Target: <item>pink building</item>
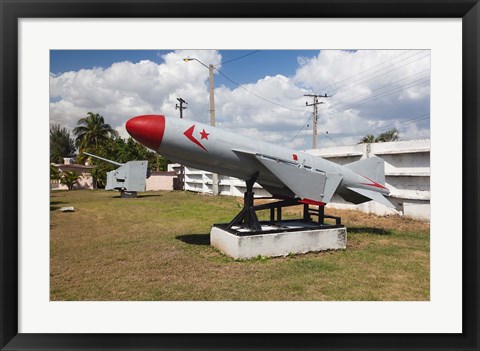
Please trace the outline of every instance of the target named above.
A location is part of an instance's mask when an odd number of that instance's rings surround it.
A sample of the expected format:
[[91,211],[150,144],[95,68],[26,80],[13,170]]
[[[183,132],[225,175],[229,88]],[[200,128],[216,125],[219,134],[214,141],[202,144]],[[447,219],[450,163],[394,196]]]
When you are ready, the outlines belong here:
[[[62,173],[68,171],[72,171],[77,173],[82,176],[77,180],[77,184],[74,185],[74,189],[93,189],[93,178],[91,174],[93,167],[91,166],[72,164],[68,161],[64,161],[69,163],[61,164],[51,164],[55,167]],[[68,190],[67,186],[60,183],[60,180],[50,180],[51,186],[51,190]]]
[[178,175],[173,171],[170,172],[166,171],[152,171],[150,177],[146,181],[146,191],[167,190],[174,190],[174,180]]

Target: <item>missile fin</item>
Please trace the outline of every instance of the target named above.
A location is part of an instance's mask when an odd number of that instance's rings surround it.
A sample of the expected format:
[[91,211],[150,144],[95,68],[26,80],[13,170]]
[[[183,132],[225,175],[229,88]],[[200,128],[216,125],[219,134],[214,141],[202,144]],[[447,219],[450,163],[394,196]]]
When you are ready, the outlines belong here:
[[395,208],[395,206],[386,198],[381,194],[378,192],[360,188],[350,187],[346,188],[350,190],[361,195],[366,198],[366,200],[361,202],[368,202],[366,201],[372,200],[382,204],[390,208]]
[[258,183],[274,197],[281,197],[290,198],[295,197],[295,195],[289,188],[285,186],[281,188],[272,186],[268,184],[266,184],[260,180],[256,181]]
[[335,192],[343,176],[336,174],[327,174],[296,166],[291,163],[263,155],[257,155],[256,158],[297,196],[303,199],[308,199],[325,203],[329,201]]
[[335,193],[340,183],[343,178],[341,175],[334,173],[327,173],[327,178],[325,186],[324,193],[323,202],[328,203],[331,199]]
[[377,183],[381,185],[385,185],[385,171],[384,160],[376,156],[372,156],[372,157],[353,162],[345,165],[345,167],[350,169],[355,172]]
[[231,149],[233,152],[237,153],[244,154],[252,156],[254,156],[257,154],[254,152],[248,151],[237,149]]

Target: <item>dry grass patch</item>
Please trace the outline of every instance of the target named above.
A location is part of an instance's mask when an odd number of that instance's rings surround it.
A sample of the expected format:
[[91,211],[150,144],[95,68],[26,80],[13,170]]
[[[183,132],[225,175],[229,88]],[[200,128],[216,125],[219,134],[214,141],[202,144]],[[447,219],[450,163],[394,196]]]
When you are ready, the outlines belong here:
[[[149,192],[136,199],[119,199],[118,193],[101,191],[71,191],[51,193],[51,293],[51,300],[309,300],[428,300],[430,296],[429,223],[395,216],[381,217],[358,212],[328,209],[326,213],[341,216],[348,229],[348,250],[313,253],[271,259],[261,258],[245,261],[234,261],[209,245],[209,231],[213,223],[229,222],[240,209],[243,199],[222,196],[214,197],[185,192]],[[302,210],[301,205],[285,210],[285,218],[299,216]],[[62,213],[57,209],[62,206],[75,206],[75,213]]]

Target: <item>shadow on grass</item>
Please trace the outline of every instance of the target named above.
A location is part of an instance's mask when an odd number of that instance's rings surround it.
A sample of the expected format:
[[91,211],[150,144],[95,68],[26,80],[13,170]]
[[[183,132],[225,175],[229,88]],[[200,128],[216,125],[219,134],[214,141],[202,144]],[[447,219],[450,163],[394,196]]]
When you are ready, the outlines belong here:
[[[145,195],[137,195],[136,199],[137,198],[141,198],[156,197],[160,197],[163,195],[159,194],[147,194]],[[116,195],[111,198],[121,198],[121,195]],[[128,199],[127,197],[126,199]]]
[[160,194],[143,194],[136,196],[139,198],[156,197],[162,197],[162,195]]
[[391,230],[379,228],[367,227],[347,227],[347,233],[365,233],[377,235],[390,235],[394,233]]
[[59,209],[63,206],[56,206],[58,205],[65,204],[65,202],[59,201],[51,201],[50,204],[50,211],[54,211]]
[[182,235],[176,236],[176,239],[188,244],[193,245],[210,245],[210,234],[189,234],[185,235]]

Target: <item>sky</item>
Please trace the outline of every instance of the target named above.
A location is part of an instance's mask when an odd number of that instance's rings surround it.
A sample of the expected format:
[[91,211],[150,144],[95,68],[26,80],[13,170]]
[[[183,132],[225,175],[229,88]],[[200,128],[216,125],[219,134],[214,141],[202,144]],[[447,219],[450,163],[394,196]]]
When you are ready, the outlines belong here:
[[129,118],[144,114],[162,114],[168,116],[180,116],[175,107],[181,97],[187,102],[184,118],[209,124],[209,73],[207,68],[197,61],[184,62],[184,58],[194,58],[206,65],[214,64],[215,102],[216,124],[219,128],[237,131],[237,133],[301,150],[312,148],[313,116],[312,98],[303,95],[308,94],[328,95],[318,107],[318,147],[352,145],[368,134],[376,135],[396,127],[400,132],[400,140],[430,138],[430,50],[51,50],[50,55],[50,122],[71,130],[77,125],[77,121],[89,112],[98,113],[124,137],[129,137],[124,125]]

